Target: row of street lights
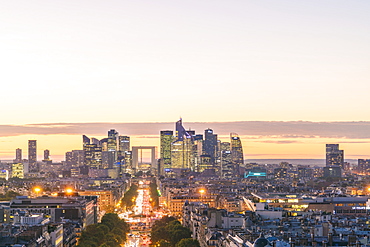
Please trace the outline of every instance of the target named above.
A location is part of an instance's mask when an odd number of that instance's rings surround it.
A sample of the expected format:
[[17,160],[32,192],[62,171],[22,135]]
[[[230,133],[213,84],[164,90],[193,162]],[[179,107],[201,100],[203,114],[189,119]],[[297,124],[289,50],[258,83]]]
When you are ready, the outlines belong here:
[[[37,198],[42,191],[42,188],[39,186],[37,186],[33,188],[33,191],[36,195]],[[61,192],[63,192],[67,195],[72,195],[75,191],[71,188],[67,188],[63,191]],[[58,196],[58,193],[56,192],[50,194],[53,196]]]

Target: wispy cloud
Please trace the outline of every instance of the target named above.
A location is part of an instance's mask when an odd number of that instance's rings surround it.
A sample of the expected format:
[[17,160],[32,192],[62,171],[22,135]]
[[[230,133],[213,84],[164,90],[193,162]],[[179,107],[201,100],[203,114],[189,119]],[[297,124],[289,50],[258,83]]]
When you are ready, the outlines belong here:
[[264,141],[256,141],[259,142],[264,143],[279,144],[295,144],[300,143],[302,142],[291,140],[279,140],[275,141],[271,140],[268,140]]
[[[292,139],[295,138],[336,138],[359,139],[370,139],[370,122],[320,122],[298,121],[241,121],[237,122],[184,122],[185,129],[192,129],[197,131],[197,133],[201,133],[207,128],[212,128],[214,132],[220,135],[227,135],[231,132],[235,132],[240,135],[247,136],[251,139],[263,137]],[[0,125],[0,136],[13,136],[30,134],[41,135],[49,135],[53,134],[62,135],[79,135],[84,134],[94,136],[99,136],[106,135],[107,131],[112,128],[117,130],[121,135],[134,135],[149,136],[158,135],[160,130],[174,130],[175,123],[165,122],[162,123],[53,123],[39,124],[17,125]]]

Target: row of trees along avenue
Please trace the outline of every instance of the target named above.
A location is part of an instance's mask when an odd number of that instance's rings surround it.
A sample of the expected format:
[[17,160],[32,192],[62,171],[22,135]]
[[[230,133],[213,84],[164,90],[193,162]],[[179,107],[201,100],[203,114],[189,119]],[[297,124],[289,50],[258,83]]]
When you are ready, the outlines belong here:
[[154,176],[152,180],[153,181],[151,181],[149,186],[151,198],[152,199],[151,203],[153,208],[158,208],[159,204],[159,197],[158,193],[157,184]]
[[78,243],[78,247],[119,247],[126,242],[126,235],[129,231],[129,226],[124,220],[119,218],[117,214],[111,213],[107,213],[102,218],[101,223],[89,225],[82,233]]
[[123,199],[122,197],[121,203],[122,207],[123,207],[127,210],[131,208],[135,203],[135,200],[138,194],[138,186],[136,184],[132,184],[129,190],[125,193]]
[[151,236],[152,246],[171,247],[198,247],[200,246],[198,241],[191,238],[191,231],[187,228],[181,225],[181,223],[173,217],[169,216],[166,216],[161,219],[156,221],[153,226],[151,230]]

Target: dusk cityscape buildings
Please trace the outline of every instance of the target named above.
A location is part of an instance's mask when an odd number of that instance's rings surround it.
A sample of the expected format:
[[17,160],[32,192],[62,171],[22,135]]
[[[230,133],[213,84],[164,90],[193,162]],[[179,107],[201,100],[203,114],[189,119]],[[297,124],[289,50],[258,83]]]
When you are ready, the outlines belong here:
[[220,0],[154,1],[42,1],[2,1],[0,9],[0,79],[1,83],[0,140],[0,247],[307,247],[370,247],[370,109],[369,84],[370,50],[370,1],[297,0],[224,1]]
[[[10,184],[9,189],[1,188],[3,193],[11,190],[22,195],[0,204],[0,227],[12,226],[13,230],[21,234],[25,228],[31,231],[37,226],[54,225],[61,236],[58,242],[75,246],[79,238],[78,231],[85,230],[88,225],[97,224],[107,212],[118,212],[122,218],[131,221],[128,212],[121,208],[122,201],[128,191],[132,189],[132,184],[137,184],[141,193],[147,193],[143,184],[156,180],[158,193],[158,212],[171,215],[182,220],[182,224],[191,230],[193,238],[197,240],[202,247],[221,246],[258,246],[261,241],[269,245],[296,246],[329,246],[354,244],[366,246],[367,241],[361,234],[367,231],[366,224],[360,223],[355,225],[359,230],[354,232],[350,230],[349,223],[353,217],[362,217],[366,220],[370,212],[370,182],[366,183],[370,168],[370,159],[358,159],[358,164],[351,164],[345,161],[344,150],[339,149],[339,144],[326,144],[324,166],[294,165],[282,160],[279,164],[263,164],[247,162],[244,156],[245,149],[238,134],[231,131],[229,135],[229,141],[220,140],[213,129],[207,128],[201,135],[195,130],[186,130],[181,119],[175,123],[175,130],[159,130],[159,139],[158,160],[156,156],[157,148],[153,146],[131,146],[130,136],[119,135],[118,131],[111,129],[107,131],[107,136],[100,139],[82,135],[81,150],[66,151],[63,162],[52,162],[50,149],[44,149],[42,162],[37,160],[36,140],[29,140],[28,159],[22,159],[22,149],[15,149],[15,160],[11,163],[1,162],[3,171],[0,173],[3,183]],[[131,234],[127,241],[128,246],[136,243],[146,246],[152,220],[145,220],[148,229],[136,237]],[[306,222],[300,227],[285,227],[283,221],[293,224],[298,220]],[[143,160],[143,150],[149,150],[151,154],[151,162]],[[12,234],[5,238],[10,243],[21,243]],[[47,246],[54,246],[53,241],[38,235]],[[150,204],[151,197],[148,195],[136,202],[136,208],[143,200]],[[267,229],[277,227],[283,229],[278,233],[272,233]],[[289,237],[292,231],[298,233],[300,237],[293,240]],[[138,229],[135,223],[130,223],[134,234]],[[17,187],[18,181],[22,181],[23,186]],[[337,231],[341,231],[342,237],[338,237]],[[339,226],[338,221],[345,222]],[[258,237],[261,232],[266,235]],[[196,215],[204,215],[203,219]]]

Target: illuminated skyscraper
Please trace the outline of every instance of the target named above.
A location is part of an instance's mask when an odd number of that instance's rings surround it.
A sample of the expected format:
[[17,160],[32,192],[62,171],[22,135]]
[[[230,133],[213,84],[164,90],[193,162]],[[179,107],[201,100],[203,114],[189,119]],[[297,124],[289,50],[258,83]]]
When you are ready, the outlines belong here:
[[132,174],[134,170],[133,171],[132,162],[132,151],[125,151],[124,158],[124,163],[123,170],[125,173],[129,173]]
[[220,143],[220,154],[221,158],[220,165],[221,172],[220,173],[221,177],[226,178],[232,178],[235,173],[235,166],[232,160],[231,147],[230,143],[228,142],[224,142]]
[[192,171],[199,172],[200,170],[201,157],[199,156],[203,155],[203,135],[200,134],[196,135],[195,136],[195,132],[192,139],[193,143],[192,142],[191,158],[191,167]]
[[171,168],[191,168],[191,160],[192,142],[190,138],[188,139],[186,138],[181,141],[177,141],[172,143],[171,146]]
[[118,148],[117,157],[117,161],[120,162],[121,168],[120,170],[123,172],[124,172],[124,168],[123,168],[121,167],[126,167],[124,166],[125,160],[125,158],[126,152],[130,151],[130,137],[128,136],[118,136]]
[[101,168],[101,162],[102,148],[95,144],[90,144],[90,138],[86,137],[88,136],[83,135],[83,143],[84,159],[85,165],[86,165],[91,168]]
[[28,161],[30,166],[34,166],[37,160],[37,147],[36,140],[29,140],[28,143]]
[[106,151],[117,151],[117,142],[118,132],[116,130],[112,129],[108,131],[108,145],[107,143],[108,150]]
[[160,157],[162,164],[162,168],[170,168],[171,166],[171,144],[173,141],[173,131],[167,130],[163,131],[160,131]]
[[339,150],[339,144],[326,144],[326,166],[340,166],[343,170],[344,166],[344,152],[343,150]]
[[236,133],[231,133],[230,136],[231,151],[232,159],[233,164],[234,162],[236,174],[239,174],[239,170],[241,166],[242,168],[244,164],[243,150],[241,141],[239,137]]
[[119,151],[124,153],[126,151],[130,151],[130,137],[128,136],[119,136],[118,139],[118,149]]
[[107,146],[108,152],[112,152],[113,153],[109,155],[109,157],[113,157],[113,164],[117,159],[117,153],[118,147],[117,143],[118,139],[118,132],[116,130],[112,129],[108,131],[108,139]]
[[204,133],[204,142],[203,149],[204,155],[209,155],[211,159],[211,163],[215,163],[217,155],[217,134],[214,134],[212,129],[206,129]]
[[182,119],[180,119],[180,120],[176,122],[176,133],[175,140],[171,145],[171,168],[191,168],[191,159],[192,141],[192,137],[185,129],[182,124]]
[[16,157],[14,161],[16,163],[22,163],[22,149],[18,148],[16,150]]
[[102,148],[97,146],[96,144],[86,144],[85,147],[85,164],[91,168],[93,168],[100,169],[102,164]]

